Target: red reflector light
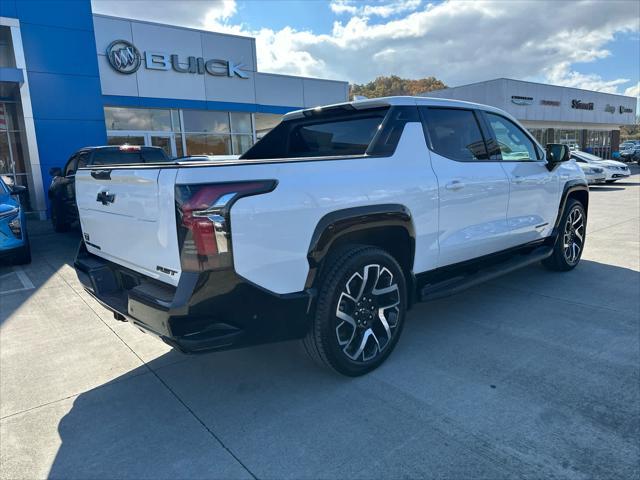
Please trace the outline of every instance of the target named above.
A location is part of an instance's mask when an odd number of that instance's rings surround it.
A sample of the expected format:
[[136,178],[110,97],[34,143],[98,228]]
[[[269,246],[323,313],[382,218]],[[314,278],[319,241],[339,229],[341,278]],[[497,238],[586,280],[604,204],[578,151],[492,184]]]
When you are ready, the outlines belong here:
[[215,237],[214,225],[212,221],[207,218],[199,218],[195,219],[191,218],[189,221],[189,226],[192,230],[194,243],[195,243],[196,250],[199,255],[214,255],[218,253],[217,245]]

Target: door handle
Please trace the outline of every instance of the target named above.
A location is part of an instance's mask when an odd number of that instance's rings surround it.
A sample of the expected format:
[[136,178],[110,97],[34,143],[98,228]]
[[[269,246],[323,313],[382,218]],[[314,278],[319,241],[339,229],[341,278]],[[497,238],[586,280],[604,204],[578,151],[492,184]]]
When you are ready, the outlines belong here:
[[514,176],[513,178],[513,182],[516,184],[521,184],[525,181],[524,177],[518,176]]
[[453,180],[445,185],[445,188],[448,190],[456,191],[461,189],[465,187],[464,183],[458,180]]

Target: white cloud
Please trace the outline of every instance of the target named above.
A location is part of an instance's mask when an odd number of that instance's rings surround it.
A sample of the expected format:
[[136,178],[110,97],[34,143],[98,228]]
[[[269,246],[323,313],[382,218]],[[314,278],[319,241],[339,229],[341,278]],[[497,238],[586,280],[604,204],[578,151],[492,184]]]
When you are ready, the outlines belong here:
[[585,89],[610,93],[618,93],[619,87],[629,82],[629,79],[622,78],[610,80],[604,80],[601,76],[594,74],[583,74],[575,71],[571,71],[569,62],[562,62],[545,70],[547,81],[551,84]]
[[633,86],[629,87],[624,91],[624,95],[638,98],[640,101],[640,81],[639,81]]
[[332,0],[330,3],[330,8],[334,13],[339,14],[350,14],[355,15],[358,11],[358,7],[354,5],[353,1],[349,0]]
[[203,20],[210,22],[217,21],[225,21],[231,18],[237,11],[236,0],[210,0],[206,2],[194,0],[168,1],[148,0],[92,0],[92,8],[94,13],[99,13],[130,18],[202,28]]
[[413,0],[398,0],[357,2],[352,0],[332,0],[329,7],[344,20],[336,21],[330,32],[320,34],[290,26],[280,29],[251,29],[239,22],[235,0],[222,0],[211,2],[162,2],[162,8],[157,8],[158,2],[94,0],[94,10],[106,9],[110,14],[149,19],[256,37],[259,70],[269,72],[339,79],[362,83],[381,75],[394,74],[409,78],[417,78],[433,75],[451,86],[499,77],[548,81],[552,83],[611,92],[623,91],[629,80],[614,75],[610,78],[576,72],[575,65],[593,62],[611,55],[607,47],[617,33],[639,32],[640,2],[608,1],[604,12],[603,3],[596,0],[582,0],[578,2],[481,0],[475,1],[446,1],[434,4]]
[[384,18],[416,10],[421,4],[423,0],[407,0],[379,1],[373,4],[364,4],[355,0],[331,0],[330,7],[333,12],[337,14],[343,14],[358,15],[367,17],[374,16],[378,16]]

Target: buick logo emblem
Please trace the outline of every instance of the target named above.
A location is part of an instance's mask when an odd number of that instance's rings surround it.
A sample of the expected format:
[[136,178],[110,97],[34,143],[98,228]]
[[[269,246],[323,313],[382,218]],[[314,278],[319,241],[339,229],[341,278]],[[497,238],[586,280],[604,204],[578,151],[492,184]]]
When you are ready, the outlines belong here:
[[131,74],[136,72],[139,68],[141,64],[141,55],[137,48],[131,43],[125,40],[116,40],[109,45],[106,51],[107,58],[111,66],[117,71],[124,74]]

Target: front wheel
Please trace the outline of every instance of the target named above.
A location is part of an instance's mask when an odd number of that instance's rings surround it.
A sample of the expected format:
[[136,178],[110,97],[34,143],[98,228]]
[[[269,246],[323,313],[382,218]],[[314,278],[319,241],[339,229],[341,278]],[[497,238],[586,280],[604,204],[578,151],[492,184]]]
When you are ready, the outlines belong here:
[[569,271],[576,267],[580,260],[583,252],[586,238],[586,223],[587,219],[586,212],[582,204],[577,199],[570,199],[567,203],[560,222],[558,235],[554,247],[552,255],[542,262],[544,266],[552,270],[559,271]]
[[330,258],[321,277],[316,311],[312,326],[303,342],[309,355],[319,363],[347,376],[359,376],[371,371],[384,362],[395,346],[401,333],[405,317],[407,302],[406,282],[401,268],[395,259],[385,251],[374,247],[354,246]]

